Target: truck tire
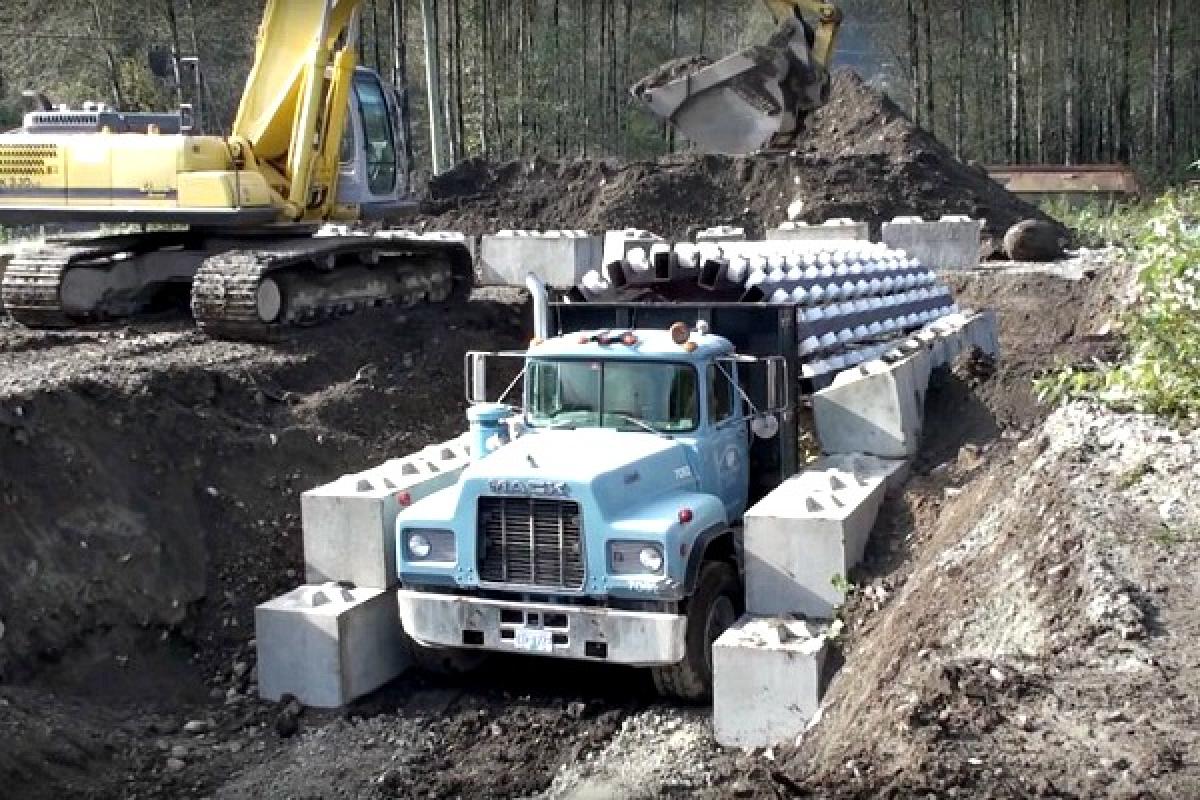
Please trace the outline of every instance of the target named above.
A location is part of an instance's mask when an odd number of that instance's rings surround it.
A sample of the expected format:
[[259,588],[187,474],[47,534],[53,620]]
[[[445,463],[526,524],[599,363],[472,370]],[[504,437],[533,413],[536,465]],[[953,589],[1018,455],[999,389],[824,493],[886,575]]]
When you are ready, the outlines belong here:
[[656,690],[663,696],[690,702],[704,701],[711,698],[712,686],[712,644],[722,633],[736,622],[741,610],[740,585],[736,570],[731,564],[716,561],[705,563],[701,568],[694,593],[688,604],[684,660],[674,665],[653,668],[652,673]]

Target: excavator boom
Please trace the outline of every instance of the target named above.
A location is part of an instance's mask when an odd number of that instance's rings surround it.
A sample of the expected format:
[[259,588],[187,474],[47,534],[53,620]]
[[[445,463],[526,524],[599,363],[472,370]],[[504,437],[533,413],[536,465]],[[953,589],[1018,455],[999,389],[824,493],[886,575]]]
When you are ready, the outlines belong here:
[[[702,57],[683,58],[658,68],[630,90],[651,112],[661,117],[704,152],[734,154],[791,149],[803,129],[805,117],[828,101],[830,81],[829,69],[843,15],[836,5],[815,0],[762,0],[780,26],[769,41],[713,63]],[[804,11],[815,17],[814,25],[805,20]]]

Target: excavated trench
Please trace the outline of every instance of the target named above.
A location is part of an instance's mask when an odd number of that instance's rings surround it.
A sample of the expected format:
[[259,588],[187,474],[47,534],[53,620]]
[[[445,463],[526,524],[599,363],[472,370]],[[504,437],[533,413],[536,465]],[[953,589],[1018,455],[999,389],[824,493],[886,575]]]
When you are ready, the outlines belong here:
[[[263,703],[255,695],[253,607],[302,581],[299,493],[334,477],[456,435],[464,428],[461,355],[468,350],[520,347],[530,332],[525,299],[516,292],[479,291],[467,305],[376,311],[318,328],[293,331],[273,346],[210,342],[177,315],[63,334],[0,328],[0,797],[475,797],[744,796],[845,795],[961,789],[970,796],[1021,796],[1002,775],[930,772],[929,761],[955,756],[946,739],[929,739],[927,727],[896,728],[885,715],[867,730],[836,710],[828,743],[759,756],[722,752],[713,744],[708,710],[662,706],[642,672],[563,662],[496,658],[481,672],[454,681],[411,674],[338,714]],[[779,222],[799,194],[805,219],[853,215],[877,223],[897,213],[966,213],[985,217],[991,234],[1036,213],[909,123],[892,103],[851,76],[841,75],[830,106],[816,117],[813,141],[793,155],[774,159],[680,159],[625,165],[598,161],[462,165],[434,182],[422,225],[477,233],[506,228],[643,226],[674,237],[709,224],[744,224],[752,233]],[[930,557],[928,531],[943,530],[944,493],[997,469],[1047,413],[1032,397],[1031,379],[1057,359],[1078,360],[1111,350],[1112,342],[1092,336],[1117,294],[1110,278],[974,275],[952,280],[962,304],[999,310],[1004,357],[994,371],[944,376],[930,391],[926,438],[911,487],[888,504],[861,580],[892,587]],[[890,642],[903,620],[876,627],[865,592],[848,605],[847,665],[830,690],[837,703],[853,708],[917,656],[897,651],[895,664],[864,655]],[[952,692],[975,685],[969,669],[942,695],[933,684],[912,717],[957,722]]]
[[[696,762],[686,770],[665,755],[638,765],[651,784],[683,796],[729,780],[767,781],[712,745],[705,711],[660,706],[645,675],[633,670],[498,658],[481,673],[454,681],[410,675],[339,715],[264,704],[254,696],[253,606],[302,580],[298,493],[348,471],[451,437],[463,429],[461,356],[466,350],[519,347],[529,324],[523,295],[481,291],[468,305],[376,312],[292,335],[271,347],[210,342],[177,319],[54,335],[0,327],[0,495],[5,511],[0,574],[0,783],[21,797],[94,796],[523,796],[546,790],[618,792],[633,780],[610,749],[658,750],[672,740]],[[926,472],[956,458],[963,444],[985,448],[1032,427],[1043,413],[1028,394],[1028,379],[1056,353],[1078,356],[1086,331],[1079,310],[1092,287],[1047,277],[964,279],[957,288],[964,299],[1000,306],[1005,326],[1006,361],[990,379],[949,380],[930,396],[934,425],[917,469]],[[603,764],[604,775],[572,774],[573,765]],[[1027,336],[1030,319],[1039,319],[1041,335]]]

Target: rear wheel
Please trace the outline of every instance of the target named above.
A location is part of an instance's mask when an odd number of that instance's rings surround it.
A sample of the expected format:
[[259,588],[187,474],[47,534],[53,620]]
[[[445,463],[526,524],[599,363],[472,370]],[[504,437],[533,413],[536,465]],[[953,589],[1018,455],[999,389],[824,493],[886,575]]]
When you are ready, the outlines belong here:
[[702,701],[710,698],[712,690],[712,645],[721,634],[736,622],[741,608],[740,584],[735,568],[726,562],[708,562],[702,566],[694,594],[688,604],[685,658],[677,664],[653,669],[652,674],[657,691],[664,696],[687,701]]

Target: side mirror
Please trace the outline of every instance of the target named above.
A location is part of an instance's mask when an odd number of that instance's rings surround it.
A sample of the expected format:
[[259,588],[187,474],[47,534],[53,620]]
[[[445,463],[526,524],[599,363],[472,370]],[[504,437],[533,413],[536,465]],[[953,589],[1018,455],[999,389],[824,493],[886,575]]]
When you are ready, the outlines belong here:
[[472,404],[488,402],[487,393],[487,363],[488,353],[471,351],[467,353],[465,359],[465,376],[466,398],[468,402]]
[[[466,354],[464,381],[467,401],[472,404],[483,403],[501,403],[519,407],[521,403],[526,353],[522,352],[489,352],[471,351]],[[497,396],[491,396],[490,391],[491,387],[498,388]],[[510,400],[514,396],[519,399]]]
[[774,356],[766,359],[767,379],[767,393],[768,413],[777,413],[789,410],[791,389],[787,361],[782,357]]

